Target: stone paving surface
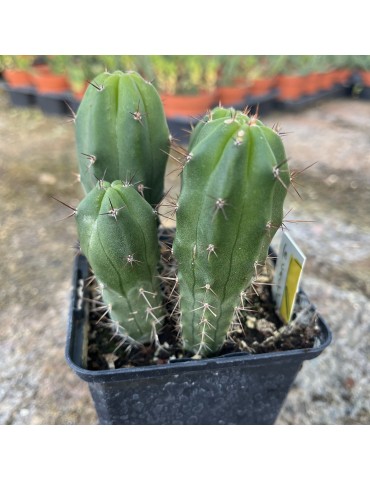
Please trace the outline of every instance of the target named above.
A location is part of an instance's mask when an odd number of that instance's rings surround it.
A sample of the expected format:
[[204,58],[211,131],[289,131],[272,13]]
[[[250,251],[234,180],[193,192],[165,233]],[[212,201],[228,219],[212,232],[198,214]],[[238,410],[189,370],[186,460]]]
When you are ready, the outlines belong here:
[[[97,419],[87,385],[77,378],[65,363],[64,354],[70,286],[76,233],[73,219],[59,221],[70,212],[52,199],[51,195],[76,206],[82,194],[73,174],[77,169],[73,124],[65,117],[46,116],[37,109],[19,109],[11,106],[5,93],[0,90],[0,195],[2,207],[0,213],[0,306],[0,424],[96,424]],[[349,98],[338,98],[320,103],[299,113],[273,111],[261,119],[270,126],[279,121],[283,131],[290,133],[283,139],[292,168],[302,169],[314,162],[319,162],[300,175],[302,201],[295,195],[288,195],[286,224],[291,234],[308,257],[302,286],[332,329],[334,337],[332,344],[320,357],[304,364],[277,420],[277,424],[370,424],[370,393],[369,370],[370,338],[370,267],[370,102]],[[170,174],[166,182],[179,188],[177,174]],[[293,219],[309,220],[313,223],[289,223]]]

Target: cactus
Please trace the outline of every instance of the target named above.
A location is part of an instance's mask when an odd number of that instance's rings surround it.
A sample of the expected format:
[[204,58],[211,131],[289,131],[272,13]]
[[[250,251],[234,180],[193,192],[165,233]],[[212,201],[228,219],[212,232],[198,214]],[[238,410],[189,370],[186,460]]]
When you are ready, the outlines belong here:
[[120,180],[138,183],[138,189],[152,206],[157,205],[162,200],[164,176],[170,143],[170,136],[160,98],[153,85],[146,81],[136,72],[125,73],[119,71],[112,73],[106,72],[98,75],[90,84],[83,98],[75,118],[76,130],[76,140],[81,182],[86,193],[94,187],[97,179],[103,179],[109,182]]
[[283,203],[290,180],[283,146],[279,134],[264,125],[254,116],[249,117],[247,113],[219,107],[207,115],[195,129],[190,140],[190,149],[182,174],[182,186],[177,209],[177,225],[174,252],[178,265],[178,280],[180,292],[181,327],[183,343],[186,350],[200,356],[216,353],[222,345],[235,315],[244,308],[242,293],[252,284],[258,265],[266,259],[268,247],[277,229],[281,226],[283,215]]
[[160,288],[157,276],[157,269],[159,261],[159,251],[156,215],[151,207],[132,186],[117,180],[110,184],[102,180],[86,195],[77,208],[76,217],[81,249],[87,258],[101,288],[104,304],[101,308],[110,313],[110,318],[119,334],[142,343],[148,342],[157,338],[157,330],[160,326],[162,313]]
[[[277,132],[267,127],[254,115],[221,106],[209,112],[196,126],[191,136],[182,174],[182,188],[176,208],[177,226],[173,249],[178,271],[174,278],[179,295],[180,335],[184,350],[196,357],[215,355],[223,344],[232,323],[246,308],[245,290],[254,283],[259,267],[265,262],[271,240],[283,221],[283,204],[290,182],[290,175],[282,142]],[[86,256],[102,290],[102,308],[122,335],[138,342],[158,342],[165,312],[158,276],[159,265],[158,220],[152,205],[159,205],[163,195],[164,173],[169,147],[169,134],[160,99],[153,86],[145,81],[135,72],[98,75],[87,90],[76,117],[76,132],[82,182],[87,193],[75,212],[81,249]],[[141,181],[145,189],[135,189],[136,181]]]

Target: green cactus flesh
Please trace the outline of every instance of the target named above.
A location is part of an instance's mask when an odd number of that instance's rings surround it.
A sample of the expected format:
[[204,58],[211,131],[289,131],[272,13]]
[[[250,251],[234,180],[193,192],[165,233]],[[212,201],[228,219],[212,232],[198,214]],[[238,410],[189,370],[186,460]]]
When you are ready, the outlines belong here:
[[129,181],[139,184],[138,188],[152,206],[156,205],[162,200],[163,194],[164,175],[170,144],[170,136],[161,100],[154,86],[145,80],[136,72],[125,73],[118,71],[111,74],[107,72],[98,75],[90,84],[81,102],[75,119],[76,129],[76,140],[81,181],[85,192],[89,192],[94,186],[98,178],[111,182],[116,180]]
[[128,186],[117,180],[111,184],[101,180],[85,197],[77,208],[76,217],[81,249],[88,261],[102,290],[103,299],[112,320],[121,334],[141,343],[149,342],[155,338],[156,332],[160,327],[162,314],[160,289],[157,270],[159,262],[159,251],[156,215],[151,207],[132,186]]
[[209,113],[194,131],[190,143],[189,160],[184,167],[182,175],[182,188],[178,203],[176,236],[174,244],[174,252],[178,265],[178,278],[180,289],[181,328],[184,347],[187,351],[204,356],[217,352],[224,342],[233,319],[242,305],[241,294],[252,283],[257,265],[266,259],[268,247],[276,231],[281,225],[283,217],[283,203],[290,180],[284,149],[279,135],[254,117],[249,117],[244,113],[218,107],[215,113]]

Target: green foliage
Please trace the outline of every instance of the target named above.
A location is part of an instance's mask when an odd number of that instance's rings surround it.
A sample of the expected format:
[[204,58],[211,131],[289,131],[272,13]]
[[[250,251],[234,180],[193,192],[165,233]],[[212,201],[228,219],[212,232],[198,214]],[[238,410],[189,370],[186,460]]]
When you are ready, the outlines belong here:
[[243,60],[243,56],[231,55],[225,55],[217,57],[218,65],[218,85],[222,87],[227,86],[232,86],[239,79],[244,76],[243,65],[242,67]]
[[31,55],[0,55],[0,70],[7,69],[11,69],[30,70],[37,56]]
[[218,75],[218,64],[215,58],[211,56],[183,55],[164,56],[154,55],[141,60],[144,69],[147,77],[153,79],[155,84],[160,92],[173,95],[178,94],[186,95],[189,94],[196,94],[202,91],[213,91],[216,87]]
[[66,55],[51,55],[47,57],[46,61],[50,68],[51,72],[57,75],[62,75],[66,73],[67,66],[70,61],[70,56]]
[[72,91],[77,92],[81,91],[85,86],[87,81],[91,79],[90,75],[89,62],[86,62],[86,56],[71,56],[66,66],[66,71]]
[[368,71],[370,70],[370,56],[362,55],[355,55],[357,56],[352,56],[350,60],[351,62],[351,67],[355,69],[361,70]]

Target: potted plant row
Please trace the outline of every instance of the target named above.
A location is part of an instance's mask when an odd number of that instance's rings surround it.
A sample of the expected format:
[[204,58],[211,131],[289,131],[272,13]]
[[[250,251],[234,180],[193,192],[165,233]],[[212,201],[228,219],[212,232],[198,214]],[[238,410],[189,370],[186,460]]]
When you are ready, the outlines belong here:
[[291,56],[280,56],[278,62],[279,64],[277,68],[279,72],[277,85],[279,90],[278,97],[279,103],[284,103],[289,106],[304,106],[312,104],[314,101],[325,98],[334,93],[342,93],[342,90],[350,78],[351,71],[343,66],[349,62],[348,58],[344,56],[293,55]]
[[2,66],[4,79],[13,104],[17,106],[30,106],[37,105],[45,114],[57,114],[62,115],[70,112],[67,103],[76,110],[86,88],[88,79],[95,75],[96,67],[101,71],[105,62],[99,63],[99,57],[93,56],[53,55],[46,56],[16,55],[14,56],[1,56],[0,61],[0,66]]
[[69,85],[65,70],[67,60],[67,56],[55,56],[43,57],[27,55],[21,55],[17,56],[3,56],[4,76],[9,93],[13,104],[17,106],[31,106],[36,104],[46,113],[51,113],[62,114],[66,113],[66,107],[64,101],[69,90]]
[[62,55],[50,55],[45,58],[41,67],[33,71],[32,80],[36,93],[37,106],[46,114],[51,114],[62,115],[67,113],[67,107],[65,103],[65,100],[70,90],[70,86],[66,70],[67,65],[70,57]]
[[32,83],[31,67],[32,67],[35,61],[35,57],[30,55],[22,55],[16,56],[4,55],[0,57],[0,68],[3,72],[3,76],[8,93],[12,102],[16,106],[26,107],[34,105],[35,101],[35,94]]
[[316,56],[220,55],[208,56],[186,55],[153,56],[105,55],[101,56],[85,55],[53,55],[49,56],[2,56],[4,75],[13,103],[27,106],[37,103],[45,113],[70,113],[66,103],[74,110],[77,109],[89,81],[101,70],[135,70],[154,82],[162,98],[166,115],[170,125],[179,139],[186,143],[189,135],[183,130],[189,130],[191,124],[209,109],[218,104],[243,108],[248,105],[254,112],[258,104],[259,111],[263,112],[275,105],[275,99],[278,98],[280,105],[305,104],[329,94],[340,86],[347,85],[351,75],[351,67],[359,71],[358,77],[363,85],[362,72],[366,72],[367,67],[360,67],[354,59],[364,62],[365,56]]
[[[330,331],[309,301],[300,295],[300,306],[292,322],[285,324],[276,311],[267,283],[270,273],[269,244],[283,221],[283,203],[289,186],[298,173],[289,171],[281,138],[278,132],[266,126],[256,117],[232,108],[216,107],[201,119],[190,136],[188,150],[173,143],[160,96],[150,81],[145,81],[137,72],[100,73],[88,86],[75,118],[76,139],[80,177],[84,195],[78,207],[69,207],[77,225],[79,248],[75,261],[66,350],[67,362],[77,375],[88,383],[101,424],[270,424],[274,422],[288,391],[304,360],[317,357],[330,341]],[[178,199],[164,193],[164,175],[169,154],[176,159],[181,177],[181,192]],[[176,229],[168,230],[161,227],[161,218],[176,215]]]

